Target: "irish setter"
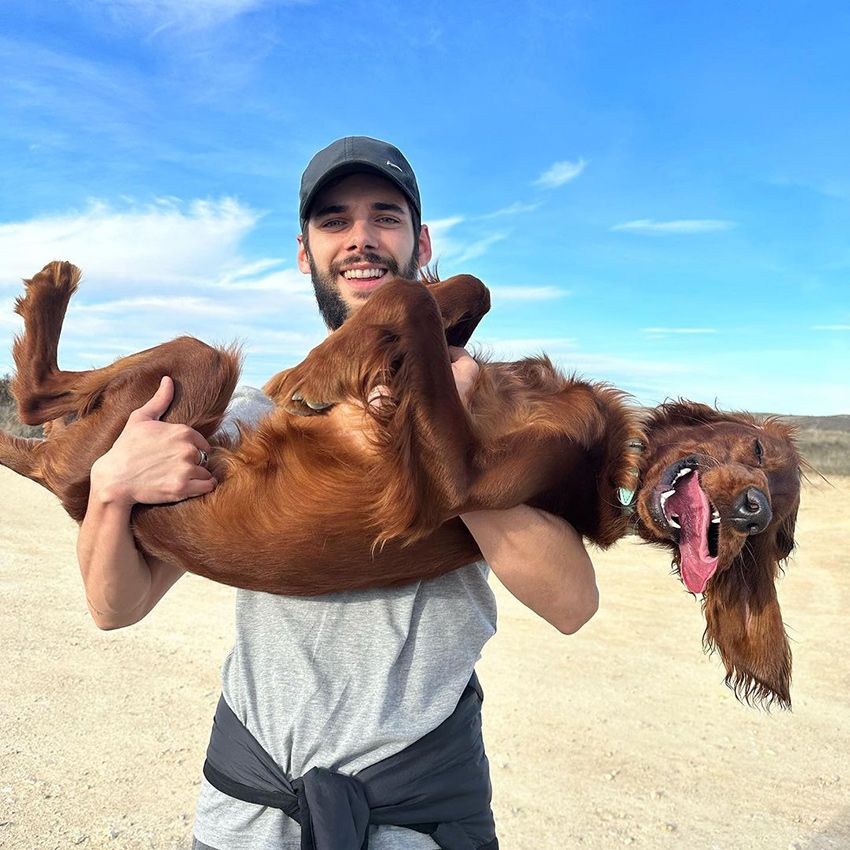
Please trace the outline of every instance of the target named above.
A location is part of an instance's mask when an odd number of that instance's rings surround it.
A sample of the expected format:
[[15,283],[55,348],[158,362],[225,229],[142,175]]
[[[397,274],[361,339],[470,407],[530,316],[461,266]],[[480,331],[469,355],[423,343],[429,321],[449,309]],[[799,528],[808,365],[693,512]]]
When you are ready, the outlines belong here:
[[[278,406],[234,443],[215,433],[239,375],[239,354],[185,336],[90,372],[60,371],[56,351],[66,308],[81,274],[72,264],[54,262],[26,283],[26,295],[16,303],[26,328],[13,347],[17,373],[12,387],[23,422],[46,423],[47,440],[28,440],[0,434],[0,462],[52,490],[77,522],[86,514],[91,464],[111,447],[131,412],[152,396],[164,373],[175,379],[175,398],[164,419],[194,427],[213,444],[209,467],[220,483],[210,495],[169,505],[135,507],[132,527],[140,550],[222,583],[268,592],[305,595],[404,583],[445,573],[481,557],[458,515],[466,511],[529,504],[565,518],[589,541],[606,548],[625,534],[630,520],[617,494],[639,482],[638,529],[648,541],[681,544],[675,556],[688,589],[704,592],[709,644],[719,648],[737,694],[758,700],[770,695],[787,705],[789,664],[777,665],[774,655],[788,656],[772,585],[778,559],[788,554],[799,489],[791,434],[776,422],[761,425],[695,405],[665,406],[644,422],[618,389],[561,375],[545,357],[507,363],[483,363],[467,407],[457,395],[447,345],[464,345],[489,306],[489,292],[476,278],[460,276],[430,285],[399,279],[384,284],[359,311],[296,366],[273,377],[263,388]],[[696,480],[719,511],[722,534],[716,536],[693,486]],[[740,529],[740,491],[759,504],[758,516]],[[692,457],[691,472],[671,478],[670,463]],[[761,454],[746,465],[742,445],[754,446],[757,435]],[[369,403],[375,386],[388,388],[380,405]],[[733,463],[723,465],[718,433]],[[780,457],[787,474],[771,481],[765,473],[780,471]],[[712,574],[710,563],[714,545],[720,546]]]

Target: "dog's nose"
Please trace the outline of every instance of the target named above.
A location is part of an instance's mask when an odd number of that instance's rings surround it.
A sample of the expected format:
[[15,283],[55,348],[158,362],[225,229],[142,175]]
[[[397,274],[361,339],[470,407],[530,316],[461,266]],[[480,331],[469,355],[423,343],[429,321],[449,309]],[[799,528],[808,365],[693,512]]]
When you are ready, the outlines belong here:
[[771,522],[772,516],[772,511],[767,497],[763,491],[755,487],[750,487],[738,495],[732,507],[732,524],[738,531],[751,535],[763,532]]

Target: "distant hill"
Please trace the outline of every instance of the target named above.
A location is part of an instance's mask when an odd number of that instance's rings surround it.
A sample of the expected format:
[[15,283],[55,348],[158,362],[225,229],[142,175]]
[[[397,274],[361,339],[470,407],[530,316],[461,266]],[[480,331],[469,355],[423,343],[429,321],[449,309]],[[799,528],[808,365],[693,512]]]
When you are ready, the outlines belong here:
[[[824,475],[850,475],[850,415],[818,416],[782,416],[781,418],[796,427],[798,434],[798,444],[802,455],[813,468]],[[16,417],[14,402],[9,391],[10,376],[0,377],[0,429],[22,436],[41,436],[41,428],[22,425]]]
[[850,415],[834,415],[817,417],[811,416],[781,416],[782,419],[789,422],[799,429],[804,430],[832,431],[843,432],[850,432]]
[[850,416],[844,415],[821,417],[795,416],[783,416],[782,419],[793,425],[797,430],[797,445],[802,456],[815,471],[825,476],[836,475],[850,475]]

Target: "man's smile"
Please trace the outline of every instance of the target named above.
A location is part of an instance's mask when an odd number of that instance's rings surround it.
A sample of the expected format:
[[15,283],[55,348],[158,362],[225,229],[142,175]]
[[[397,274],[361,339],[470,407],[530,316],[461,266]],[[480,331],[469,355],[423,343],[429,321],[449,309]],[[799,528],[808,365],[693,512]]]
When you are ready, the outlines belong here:
[[358,263],[347,267],[339,273],[351,289],[359,291],[368,291],[381,284],[388,275],[389,269],[388,265],[367,262],[365,263]]

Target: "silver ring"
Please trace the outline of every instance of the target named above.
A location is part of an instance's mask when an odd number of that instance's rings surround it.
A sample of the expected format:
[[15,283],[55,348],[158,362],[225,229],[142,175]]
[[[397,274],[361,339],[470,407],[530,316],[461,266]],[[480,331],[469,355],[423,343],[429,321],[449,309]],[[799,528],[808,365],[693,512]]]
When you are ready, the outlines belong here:
[[202,467],[206,467],[209,459],[207,452],[202,449],[198,448],[199,458],[198,465]]

